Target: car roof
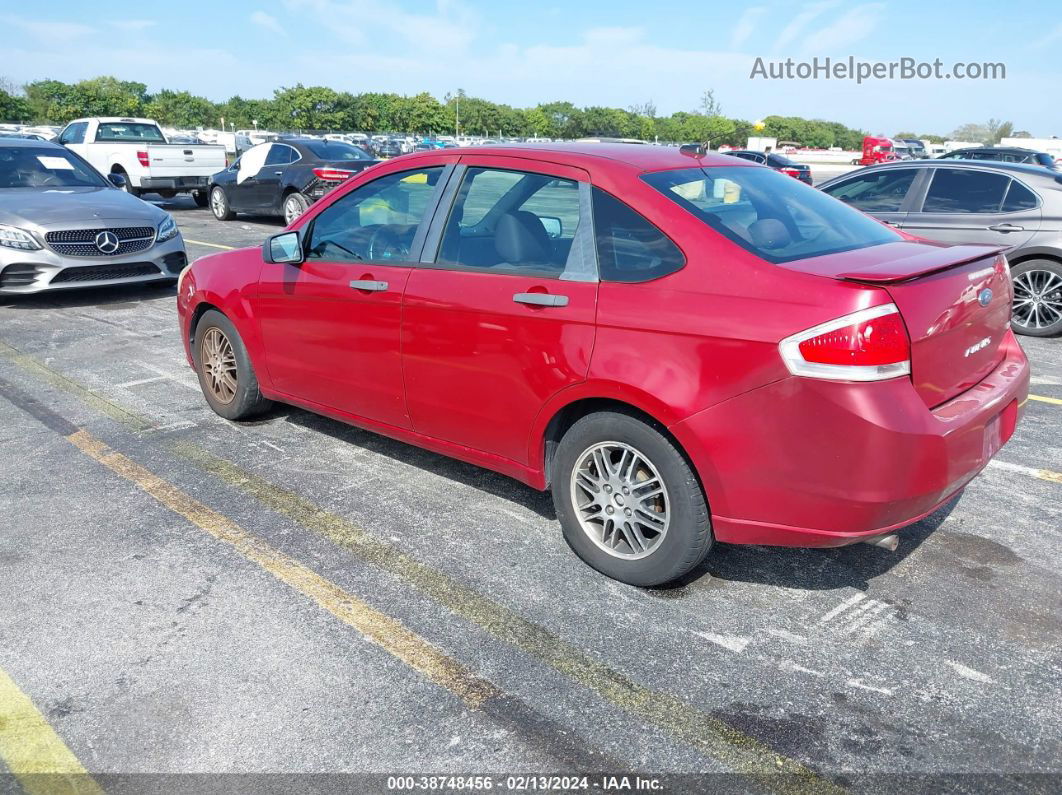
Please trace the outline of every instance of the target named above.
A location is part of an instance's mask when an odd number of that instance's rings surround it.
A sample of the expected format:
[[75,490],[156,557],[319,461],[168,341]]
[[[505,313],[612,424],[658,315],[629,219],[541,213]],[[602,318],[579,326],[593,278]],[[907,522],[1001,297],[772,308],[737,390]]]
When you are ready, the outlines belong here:
[[[728,155],[711,152],[702,155],[682,153],[679,148],[653,145],[587,142],[563,142],[559,143],[534,143],[489,145],[433,150],[432,155],[444,151],[449,155],[460,156],[466,155],[523,157],[550,162],[557,162],[588,169],[609,164],[620,164],[638,172],[675,169],[719,166],[724,167],[756,167],[756,165]],[[424,157],[427,153],[416,153],[405,157]]]
[[1027,154],[1043,154],[1038,150],[1020,147],[998,147],[982,146],[980,147],[969,147],[953,150],[949,154],[957,152],[973,152],[973,151],[1018,153]]
[[869,166],[844,173],[823,183],[821,187],[855,176],[861,173],[910,168],[947,168],[991,170],[1010,172],[1028,178],[1048,179],[1055,182],[1062,182],[1062,175],[1039,165],[987,160],[958,160],[931,158],[933,159],[897,161]]
[[62,146],[53,142],[28,138],[6,137],[0,137],[0,147],[26,146],[47,149],[65,149]]

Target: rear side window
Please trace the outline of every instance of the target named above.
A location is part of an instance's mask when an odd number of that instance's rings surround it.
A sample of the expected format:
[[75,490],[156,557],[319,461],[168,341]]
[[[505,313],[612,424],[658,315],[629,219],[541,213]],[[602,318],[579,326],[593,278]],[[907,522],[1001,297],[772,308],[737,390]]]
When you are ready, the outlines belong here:
[[824,192],[864,212],[870,213],[899,211],[900,207],[918,172],[914,169],[888,169],[883,171],[865,173],[844,182],[824,188]]
[[769,262],[780,263],[899,241],[902,237],[893,230],[800,181],[773,170],[737,166],[681,169],[651,173],[641,177],[662,194],[735,243]]
[[264,165],[287,165],[294,161],[296,153],[292,147],[281,144],[271,144]]
[[999,212],[1011,178],[1001,174],[970,169],[936,168],[921,210],[926,213],[970,214]]
[[1011,180],[1007,193],[1002,206],[1002,212],[1013,212],[1034,209],[1038,204],[1037,196],[1029,189],[1015,180]]
[[600,277],[604,281],[631,283],[652,280],[677,271],[685,265],[685,259],[679,248],[654,225],[624,203],[600,189],[593,188],[593,217]]

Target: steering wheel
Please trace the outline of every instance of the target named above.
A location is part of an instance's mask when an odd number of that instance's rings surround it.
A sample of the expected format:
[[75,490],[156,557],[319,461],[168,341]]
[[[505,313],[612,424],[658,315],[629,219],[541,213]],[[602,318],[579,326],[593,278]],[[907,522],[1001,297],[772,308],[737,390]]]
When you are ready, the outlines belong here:
[[387,227],[381,225],[375,229],[370,238],[367,247],[367,260],[371,262],[376,261],[402,258],[407,252],[397,234]]

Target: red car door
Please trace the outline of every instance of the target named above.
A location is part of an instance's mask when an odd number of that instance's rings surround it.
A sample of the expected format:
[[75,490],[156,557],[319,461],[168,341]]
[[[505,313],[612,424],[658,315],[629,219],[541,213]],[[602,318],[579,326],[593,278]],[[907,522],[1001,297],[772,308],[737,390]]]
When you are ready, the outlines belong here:
[[463,156],[427,238],[421,265],[411,272],[404,297],[403,358],[409,415],[416,432],[526,464],[530,427],[545,401],[561,389],[585,379],[594,340],[597,294],[597,273],[589,211],[589,175],[578,169],[513,156]]
[[404,171],[399,167],[335,198],[300,226],[305,261],[297,265],[264,263],[254,307],[262,335],[266,366],[274,388],[295,400],[401,428],[408,428],[400,356],[401,299],[413,261],[418,255],[450,159],[440,159],[438,163]]

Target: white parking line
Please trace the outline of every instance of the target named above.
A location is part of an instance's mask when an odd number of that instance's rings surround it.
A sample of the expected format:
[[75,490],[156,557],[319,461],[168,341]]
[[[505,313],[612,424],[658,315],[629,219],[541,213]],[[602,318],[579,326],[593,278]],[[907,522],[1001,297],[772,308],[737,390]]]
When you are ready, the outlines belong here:
[[825,623],[846,610],[860,601],[866,596],[862,593],[858,593],[824,615],[818,622],[820,625]]
[[1044,469],[1039,469],[1009,462],[994,459],[989,462],[988,467],[1021,474],[1050,482],[1062,483],[1062,473]]

